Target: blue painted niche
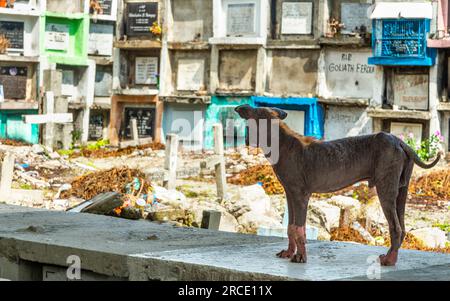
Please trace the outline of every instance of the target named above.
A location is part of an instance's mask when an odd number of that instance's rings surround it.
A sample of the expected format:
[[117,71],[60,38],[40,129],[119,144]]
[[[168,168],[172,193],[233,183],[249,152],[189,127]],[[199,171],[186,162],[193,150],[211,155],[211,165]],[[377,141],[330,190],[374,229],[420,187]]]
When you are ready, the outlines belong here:
[[[212,149],[214,146],[214,140],[213,125],[216,123],[222,123],[224,131],[224,146],[227,148],[245,145],[246,127],[246,122],[233,110],[238,106],[248,104],[254,106],[254,103],[251,97],[231,96],[212,96],[211,103],[206,110],[205,119],[204,144],[204,149]],[[233,120],[234,128],[234,135],[227,136],[227,120]]]
[[430,29],[430,19],[375,19],[373,22],[372,44],[373,56],[369,58],[369,64],[378,65],[405,66],[431,66],[435,64],[436,56],[436,49],[427,47],[427,40]]
[[305,136],[309,136],[314,137],[321,140],[324,136],[324,111],[322,106],[318,102],[318,98],[281,98],[267,97],[253,96],[252,100],[255,106],[262,107],[275,107],[280,109],[289,110],[296,110],[305,112]]
[[27,115],[38,114],[38,110],[2,110],[0,113],[0,137],[4,139],[8,139],[21,141],[26,142],[31,144],[35,144],[39,143],[39,126],[36,124],[25,124],[23,121],[23,115]]

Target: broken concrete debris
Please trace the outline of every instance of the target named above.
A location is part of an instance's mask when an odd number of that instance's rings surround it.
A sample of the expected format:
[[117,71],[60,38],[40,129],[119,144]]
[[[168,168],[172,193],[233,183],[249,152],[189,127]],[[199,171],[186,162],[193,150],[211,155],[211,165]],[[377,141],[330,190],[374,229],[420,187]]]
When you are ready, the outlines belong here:
[[[61,193],[61,198],[66,198],[73,196],[87,200],[89,200],[102,193],[111,192],[126,193],[128,188],[130,193],[135,194],[139,192],[139,194],[146,194],[151,188],[151,184],[145,179],[145,175],[141,172],[134,169],[130,169],[126,167],[115,168],[104,171],[91,172],[79,177],[75,178],[71,184],[72,188],[69,190]],[[133,185],[127,187],[128,184]]]

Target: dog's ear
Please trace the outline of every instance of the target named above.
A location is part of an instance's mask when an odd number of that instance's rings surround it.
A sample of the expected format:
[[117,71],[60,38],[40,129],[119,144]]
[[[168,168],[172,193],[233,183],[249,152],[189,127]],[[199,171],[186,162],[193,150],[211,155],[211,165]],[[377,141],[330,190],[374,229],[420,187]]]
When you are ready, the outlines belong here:
[[246,104],[247,105],[241,105],[235,108],[235,110],[239,115],[242,118],[246,120],[251,119],[253,115],[252,113],[254,109],[250,105]]
[[285,120],[287,118],[288,114],[288,113],[283,110],[276,108],[271,108],[272,111],[275,112],[276,116],[281,120]]

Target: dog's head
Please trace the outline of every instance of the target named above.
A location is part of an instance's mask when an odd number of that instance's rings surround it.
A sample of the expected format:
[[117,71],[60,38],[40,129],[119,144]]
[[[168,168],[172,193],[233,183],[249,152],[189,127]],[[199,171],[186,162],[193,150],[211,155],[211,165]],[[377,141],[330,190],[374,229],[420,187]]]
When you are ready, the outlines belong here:
[[[260,139],[265,139],[261,137],[266,137],[266,139],[271,139],[271,124],[278,121],[283,120],[287,118],[288,114],[282,110],[275,108],[268,108],[264,107],[258,108],[254,108],[249,105],[242,105],[235,108],[235,110],[239,115],[242,118],[248,121],[253,121],[255,126],[251,128],[251,124],[247,127],[246,136],[246,145],[254,147],[262,147]],[[264,132],[260,134],[260,129],[259,125],[262,120],[267,122],[268,126],[264,127]]]
[[283,120],[287,118],[288,114],[284,111],[280,109],[274,108],[268,108],[264,107],[258,108],[254,108],[249,105],[242,105],[235,108],[235,111],[239,114],[242,119],[248,120],[252,119],[257,121],[262,120],[271,120],[276,119]]

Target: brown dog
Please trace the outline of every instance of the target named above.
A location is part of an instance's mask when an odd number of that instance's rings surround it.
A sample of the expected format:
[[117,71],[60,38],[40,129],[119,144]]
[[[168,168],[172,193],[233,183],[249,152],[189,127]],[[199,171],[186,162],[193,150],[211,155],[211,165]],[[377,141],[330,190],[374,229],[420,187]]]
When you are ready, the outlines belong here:
[[[272,162],[273,169],[285,190],[288,203],[289,221],[288,232],[289,244],[288,249],[276,254],[282,258],[291,258],[293,262],[306,263],[307,259],[305,244],[306,240],[305,226],[309,199],[312,193],[327,193],[337,191],[361,181],[368,181],[370,187],[376,187],[382,208],[388,222],[391,241],[391,247],[386,255],[380,256],[380,263],[385,266],[391,266],[396,264],[399,250],[406,234],[405,230],[404,217],[408,188],[414,164],[427,169],[436,165],[440,159],[440,154],[434,162],[428,165],[422,162],[415,152],[401,140],[390,134],[382,132],[377,134],[348,138],[326,142],[322,142],[309,137],[302,136],[289,129],[283,121],[287,117],[287,113],[279,109],[263,108],[253,108],[248,105],[236,107],[236,112],[245,120],[254,120],[259,127],[261,120],[268,120],[279,124],[279,130],[278,137],[271,137],[271,129],[267,127],[267,138],[271,141],[279,138],[279,158],[277,162]],[[258,133],[250,132],[250,135],[259,135],[259,129]],[[257,147],[261,145],[251,145]]]

